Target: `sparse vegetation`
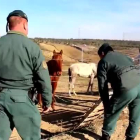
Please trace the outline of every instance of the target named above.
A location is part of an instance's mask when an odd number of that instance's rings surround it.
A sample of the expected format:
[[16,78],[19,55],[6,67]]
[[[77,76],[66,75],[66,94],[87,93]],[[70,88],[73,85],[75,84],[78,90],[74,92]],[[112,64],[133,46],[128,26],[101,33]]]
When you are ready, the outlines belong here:
[[45,38],[35,38],[33,39],[36,43],[40,44],[38,43],[54,43],[68,45],[77,44],[75,45],[80,45],[84,44],[92,46],[98,47],[102,44],[104,43],[108,43],[114,47],[115,48],[119,48],[117,47],[123,48],[121,47],[125,48],[123,47],[127,48],[125,47],[129,48],[127,47],[132,48],[140,48],[140,41],[123,40],[107,40],[103,39],[105,40],[97,39],[61,39]]

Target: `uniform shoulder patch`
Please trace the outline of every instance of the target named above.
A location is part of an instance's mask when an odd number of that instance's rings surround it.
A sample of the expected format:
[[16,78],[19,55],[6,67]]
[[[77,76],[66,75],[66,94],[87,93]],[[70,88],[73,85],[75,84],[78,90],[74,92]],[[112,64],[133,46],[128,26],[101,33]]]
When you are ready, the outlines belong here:
[[47,65],[45,61],[42,61],[42,65],[44,69],[47,69]]

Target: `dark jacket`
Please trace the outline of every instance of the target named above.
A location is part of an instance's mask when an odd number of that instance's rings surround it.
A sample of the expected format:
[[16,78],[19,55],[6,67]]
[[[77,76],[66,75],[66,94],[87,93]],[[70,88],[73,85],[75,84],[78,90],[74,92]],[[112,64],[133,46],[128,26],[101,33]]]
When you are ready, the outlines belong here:
[[45,66],[43,67],[45,63],[45,59],[38,45],[21,33],[17,32],[13,32],[11,31],[7,33],[7,35],[1,37],[0,40],[0,87],[6,88],[28,90],[32,87],[34,87],[34,80],[35,78],[38,84],[39,84],[40,90],[43,96],[44,101],[43,99],[45,105],[48,106],[51,104],[52,98],[52,90],[49,73],[48,74],[48,70]]
[[97,74],[99,91],[101,98],[103,102],[107,102],[109,101],[108,88],[108,83],[110,83],[114,93],[117,97],[117,94],[120,94],[127,91],[136,86],[139,84],[140,84],[140,76],[138,72],[138,69],[136,69],[132,60],[132,59],[127,56],[120,53],[111,51],[112,52],[107,53],[107,54],[104,58],[99,61],[97,70]]

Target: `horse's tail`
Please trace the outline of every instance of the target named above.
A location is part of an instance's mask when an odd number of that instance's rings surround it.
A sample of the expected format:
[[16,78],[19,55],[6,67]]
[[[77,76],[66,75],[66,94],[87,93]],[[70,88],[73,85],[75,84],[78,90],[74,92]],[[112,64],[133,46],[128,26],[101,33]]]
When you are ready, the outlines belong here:
[[72,76],[71,71],[69,67],[68,72],[69,78],[69,82],[73,81],[72,80],[71,74]]

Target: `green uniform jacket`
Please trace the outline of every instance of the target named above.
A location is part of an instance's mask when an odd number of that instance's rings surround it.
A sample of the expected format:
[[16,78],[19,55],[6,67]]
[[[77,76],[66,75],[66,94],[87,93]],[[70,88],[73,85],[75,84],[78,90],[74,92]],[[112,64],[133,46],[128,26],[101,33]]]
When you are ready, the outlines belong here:
[[43,98],[43,104],[49,107],[52,101],[52,90],[49,73],[48,74],[48,69],[43,64],[45,63],[45,59],[38,45],[21,33],[12,31],[11,31],[7,33],[7,35],[1,37],[0,40],[0,87],[6,88],[17,89],[28,90],[32,87],[34,87],[34,80],[36,80],[41,93]]
[[107,54],[104,58],[99,61],[97,71],[98,86],[100,95],[103,102],[105,104],[109,102],[108,86],[108,82],[110,83],[113,90],[113,93],[117,95],[117,94],[121,94],[121,93],[129,90],[136,86],[140,83],[140,76],[138,73],[138,69],[135,68],[132,59],[127,56],[120,53],[111,51],[112,52],[107,53]]

